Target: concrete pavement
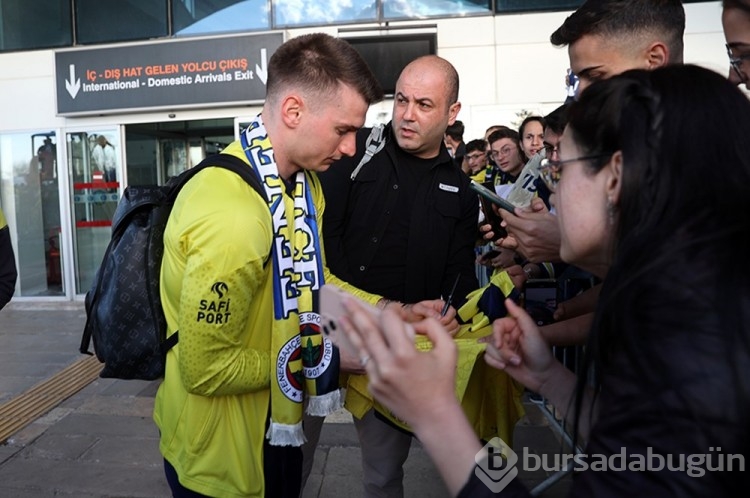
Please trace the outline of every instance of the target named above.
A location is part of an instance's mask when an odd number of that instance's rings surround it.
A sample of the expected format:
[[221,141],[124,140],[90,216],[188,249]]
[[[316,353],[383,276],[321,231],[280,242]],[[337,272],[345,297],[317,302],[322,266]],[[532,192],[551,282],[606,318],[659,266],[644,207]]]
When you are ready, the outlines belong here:
[[[29,498],[64,497],[88,498],[99,497],[132,497],[153,498],[171,496],[163,474],[162,459],[158,450],[158,434],[151,416],[158,381],[126,381],[97,378],[14,434],[0,448],[0,497]],[[0,404],[13,400],[31,387],[49,378],[83,357],[78,351],[85,315],[81,303],[10,303],[0,314]],[[302,498],[361,496],[361,474],[360,449],[350,415],[343,410],[329,417],[324,425],[314,467]],[[405,467],[405,496],[447,498],[447,492],[435,468],[419,444],[415,442]],[[530,404],[530,417],[520,421],[516,431],[516,443],[543,452],[560,452],[560,444]],[[546,472],[522,473],[518,476],[531,487],[545,478]],[[553,498],[564,495],[570,482],[563,482],[541,496]]]

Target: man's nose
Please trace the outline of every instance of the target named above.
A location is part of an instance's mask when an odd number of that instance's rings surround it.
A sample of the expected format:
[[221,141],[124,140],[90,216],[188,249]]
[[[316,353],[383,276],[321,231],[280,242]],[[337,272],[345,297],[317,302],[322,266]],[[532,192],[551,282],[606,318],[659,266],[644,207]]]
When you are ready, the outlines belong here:
[[339,151],[344,155],[349,157],[353,156],[356,152],[356,133],[347,133],[343,138],[341,142],[339,147]]
[[728,76],[728,80],[735,85],[739,86],[742,82],[743,81],[739,74],[734,69],[732,66],[730,66]]
[[415,104],[411,103],[407,103],[402,117],[408,121],[412,121],[414,116],[414,114]]

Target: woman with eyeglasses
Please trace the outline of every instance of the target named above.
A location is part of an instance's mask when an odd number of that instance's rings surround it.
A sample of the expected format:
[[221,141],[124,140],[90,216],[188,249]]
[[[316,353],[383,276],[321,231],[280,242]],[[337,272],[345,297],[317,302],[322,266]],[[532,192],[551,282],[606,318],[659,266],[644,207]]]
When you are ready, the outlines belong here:
[[750,76],[750,0],[723,0],[722,22],[726,40],[726,46],[730,62],[729,80],[738,85],[744,84],[747,89]]
[[[574,422],[576,434],[586,441],[582,463],[600,462],[597,469],[577,465],[570,496],[645,497],[701,497],[748,496],[750,476],[745,470],[750,451],[750,266],[742,264],[750,253],[750,139],[750,101],[725,78],[701,67],[674,65],[650,71],[632,71],[591,85],[569,109],[569,123],[560,142],[559,159],[546,163],[545,177],[554,193],[562,237],[561,258],[605,279],[586,351],[583,371],[577,378],[556,360],[530,317],[510,300],[505,301],[509,316],[496,321],[486,352],[486,362],[506,372],[530,389],[543,395]],[[385,313],[377,320],[349,303],[350,317],[343,327],[365,362],[372,394],[410,425],[437,465],[452,495],[466,497],[503,496],[525,496],[519,481],[512,479],[512,457],[505,467],[498,465],[497,452],[484,449],[460,409],[453,388],[456,353],[452,340],[434,319],[414,327],[433,341],[431,352],[418,352],[411,345],[411,334],[395,314]],[[518,456],[531,449],[514,448]]]

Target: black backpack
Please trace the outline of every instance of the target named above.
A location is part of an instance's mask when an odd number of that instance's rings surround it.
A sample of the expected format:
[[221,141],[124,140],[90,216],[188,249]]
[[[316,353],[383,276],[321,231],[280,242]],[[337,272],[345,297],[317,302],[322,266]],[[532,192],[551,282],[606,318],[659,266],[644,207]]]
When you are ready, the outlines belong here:
[[222,167],[239,175],[266,200],[265,192],[253,170],[241,160],[228,154],[215,154],[161,186],[131,186],[126,188],[113,216],[112,225],[112,236],[90,290],[84,299],[87,318],[79,351],[91,355],[89,344],[92,338],[96,355],[104,365],[99,377],[111,378],[152,380],[164,376],[166,352],[178,342],[178,332],[166,338],[167,326],[160,299],[160,271],[163,254],[163,235],[172,207],[181,188],[198,172],[207,167]]

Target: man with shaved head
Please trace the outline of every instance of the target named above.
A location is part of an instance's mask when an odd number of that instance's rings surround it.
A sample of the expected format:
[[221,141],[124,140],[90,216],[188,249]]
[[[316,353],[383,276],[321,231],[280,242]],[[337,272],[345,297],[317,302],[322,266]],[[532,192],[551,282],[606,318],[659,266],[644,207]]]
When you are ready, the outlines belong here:
[[[443,140],[447,127],[455,121],[461,107],[458,100],[459,80],[456,70],[446,59],[431,55],[415,59],[403,69],[396,84],[392,120],[382,131],[382,140],[370,129],[362,129],[357,136],[357,152],[352,158],[343,158],[320,177],[326,199],[323,228],[325,249],[331,271],[340,278],[362,289],[402,303],[447,299],[458,277],[452,303],[456,308],[462,304],[467,294],[478,287],[475,274],[474,251],[478,214],[477,196],[469,188],[469,180],[453,162]],[[362,450],[365,497],[403,497],[403,464],[408,455],[412,437],[378,418],[371,409],[365,413],[354,413]],[[362,374],[364,370],[359,363],[348,366],[342,358],[342,370]],[[456,324],[452,307],[442,321]],[[371,159],[359,167],[365,154],[373,154]],[[317,439],[308,433],[308,440]]]

